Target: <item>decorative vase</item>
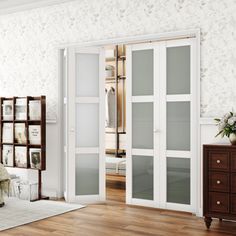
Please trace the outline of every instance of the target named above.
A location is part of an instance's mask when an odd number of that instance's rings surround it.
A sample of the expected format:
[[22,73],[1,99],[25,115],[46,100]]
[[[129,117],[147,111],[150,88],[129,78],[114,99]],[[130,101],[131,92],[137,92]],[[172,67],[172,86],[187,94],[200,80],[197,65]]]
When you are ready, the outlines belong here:
[[229,136],[230,143],[233,145],[236,145],[236,134],[235,133],[231,133]]

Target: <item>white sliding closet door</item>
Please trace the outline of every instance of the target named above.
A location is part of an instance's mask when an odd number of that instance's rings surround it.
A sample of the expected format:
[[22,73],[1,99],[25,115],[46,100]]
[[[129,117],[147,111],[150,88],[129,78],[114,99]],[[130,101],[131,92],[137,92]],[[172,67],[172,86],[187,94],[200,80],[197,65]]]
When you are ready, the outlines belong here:
[[195,39],[169,41],[156,43],[133,45],[127,47],[127,136],[128,140],[127,161],[127,203],[134,204],[194,212],[195,208],[196,183],[195,172],[196,154],[197,116],[196,95],[197,91],[195,75],[196,65]]
[[71,48],[69,50],[68,89],[68,130],[69,134],[68,143],[68,167],[67,171],[68,177],[68,197],[69,201],[86,202],[105,200],[105,151],[104,144],[105,122],[104,87],[105,89],[104,79],[105,61],[103,48],[85,48],[81,49]]

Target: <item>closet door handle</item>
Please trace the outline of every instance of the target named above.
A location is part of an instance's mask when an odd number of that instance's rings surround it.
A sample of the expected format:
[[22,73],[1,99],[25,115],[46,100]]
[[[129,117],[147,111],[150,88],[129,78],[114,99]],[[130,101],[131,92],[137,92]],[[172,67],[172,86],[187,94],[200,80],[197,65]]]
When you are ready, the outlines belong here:
[[70,128],[70,132],[73,133],[75,132],[75,129],[74,128]]

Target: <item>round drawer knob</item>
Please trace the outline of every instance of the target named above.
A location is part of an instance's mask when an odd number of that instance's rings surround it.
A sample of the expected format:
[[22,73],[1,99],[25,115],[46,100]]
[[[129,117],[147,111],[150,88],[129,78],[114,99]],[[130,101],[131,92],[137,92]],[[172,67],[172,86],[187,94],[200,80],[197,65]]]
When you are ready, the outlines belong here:
[[219,160],[217,160],[217,163],[220,164],[222,162]]
[[219,205],[222,203],[219,201],[216,202],[218,206]]
[[217,184],[220,184],[222,182],[219,180],[217,180]]

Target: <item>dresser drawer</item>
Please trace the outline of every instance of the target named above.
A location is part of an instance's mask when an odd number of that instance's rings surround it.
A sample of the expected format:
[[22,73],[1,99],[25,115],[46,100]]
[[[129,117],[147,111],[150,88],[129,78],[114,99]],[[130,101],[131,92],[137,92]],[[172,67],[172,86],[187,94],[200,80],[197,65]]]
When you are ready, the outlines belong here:
[[236,152],[232,152],[231,155],[231,170],[232,172],[236,172]]
[[232,173],[231,176],[231,193],[235,193],[236,195],[236,173]]
[[236,214],[236,195],[231,195],[231,212],[232,214]]
[[228,173],[218,172],[209,172],[209,190],[212,191],[229,192],[230,188],[229,175]]
[[210,170],[217,170],[228,171],[229,169],[229,153],[225,152],[210,152],[209,155],[209,166]]
[[210,192],[209,195],[209,211],[212,212],[225,213],[229,213],[229,194],[223,193]]

